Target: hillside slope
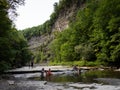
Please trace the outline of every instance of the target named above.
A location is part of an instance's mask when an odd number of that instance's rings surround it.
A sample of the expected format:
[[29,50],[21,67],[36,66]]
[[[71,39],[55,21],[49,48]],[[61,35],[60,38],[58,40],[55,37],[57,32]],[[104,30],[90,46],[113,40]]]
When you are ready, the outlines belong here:
[[[33,40],[34,41],[35,40],[39,44],[34,51],[37,52],[35,60],[37,61],[35,62],[42,61],[51,60],[52,63],[57,64],[64,64],[65,66],[65,63],[73,65],[74,62],[74,64],[78,64],[82,66],[86,65],[89,66],[95,66],[95,65],[99,66],[103,65],[110,66],[117,66],[119,69],[120,63],[119,64],[120,60],[119,61],[120,55],[120,40],[119,42],[120,36],[120,7],[120,0],[85,0],[88,1],[82,0],[60,0],[59,6],[57,3],[54,6],[55,12],[51,14],[51,18],[42,25],[37,27],[32,28],[31,31],[29,28],[29,33],[24,36],[28,37],[29,42]],[[33,46],[35,42],[32,42],[34,43],[29,45]],[[34,37],[35,39],[31,39]]]
[[[50,26],[51,26],[50,31],[52,32],[48,33],[48,32],[42,34],[34,35],[36,34],[31,35],[31,33],[32,33],[34,32],[32,31],[39,32],[37,31],[41,32],[40,31],[38,27],[41,27],[41,25],[34,27],[23,30],[23,32],[26,38],[28,38],[29,49],[33,52],[36,58],[37,59],[41,59],[41,56],[37,56],[42,54],[40,53],[42,53],[44,57],[43,56],[42,61],[47,59],[48,60],[50,55],[49,54],[49,47],[48,47],[49,45],[55,37],[55,34],[60,32],[69,27],[69,23],[75,20],[76,15],[78,10],[81,8],[83,8],[84,4],[84,2],[79,2],[79,0],[74,0],[76,1],[70,0],[70,2],[66,0],[66,2],[64,2],[64,0],[60,0],[59,5],[57,4],[58,5],[54,6],[54,8],[63,7],[61,8],[57,11],[54,11],[51,15],[51,19],[53,14],[54,16],[54,13],[57,13],[57,16],[55,16],[52,18],[56,17],[54,21]],[[30,36],[32,37],[29,38],[27,37],[26,32],[28,33],[29,31],[30,33],[28,36],[32,35]],[[64,5],[63,5],[63,1],[65,4],[67,3],[68,6]],[[43,27],[45,23],[46,25],[47,20],[43,25]],[[53,20],[50,20],[52,19],[48,20],[48,22]],[[39,61],[39,60],[35,60],[38,61]],[[61,6],[62,4],[63,6]],[[42,47],[42,51],[41,49]]]

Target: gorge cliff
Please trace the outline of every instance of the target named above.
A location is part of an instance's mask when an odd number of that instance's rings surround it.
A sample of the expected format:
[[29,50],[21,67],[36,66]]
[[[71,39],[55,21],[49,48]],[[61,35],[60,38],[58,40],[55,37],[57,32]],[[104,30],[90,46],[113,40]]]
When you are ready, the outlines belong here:
[[[72,22],[76,19],[76,15],[79,9],[83,8],[84,6],[85,1],[73,0],[68,1],[66,0],[60,0],[59,3],[55,3],[54,6],[54,11],[51,15],[50,18],[51,16],[50,20],[46,21],[43,25],[41,25],[23,30],[24,35],[28,40],[29,49],[35,54],[33,55],[37,55],[36,57],[38,56],[40,60],[41,58],[41,53],[44,57],[43,56],[42,61],[43,59],[47,59],[48,60],[50,55],[49,50],[49,46],[52,41],[53,39],[54,41],[55,35],[56,33],[60,33],[61,32],[67,28],[69,27],[70,22]],[[40,29],[42,28],[44,33],[41,34],[42,30]]]
[[118,0],[60,0],[59,4],[57,3],[54,4],[54,12],[50,15],[50,20],[46,21],[43,25],[38,25],[40,26],[30,28],[24,31],[24,36],[27,37],[29,44],[30,48],[34,53],[36,62],[49,60],[51,63],[55,64],[64,64],[65,66],[65,63],[71,65],[75,64],[79,64],[81,66],[86,66],[84,65],[91,66],[95,66],[95,65],[99,66],[103,65],[110,66],[115,66],[119,67],[120,66],[119,62],[120,54],[120,41],[119,43],[120,35],[120,23],[120,9],[119,4],[120,6],[120,1]]

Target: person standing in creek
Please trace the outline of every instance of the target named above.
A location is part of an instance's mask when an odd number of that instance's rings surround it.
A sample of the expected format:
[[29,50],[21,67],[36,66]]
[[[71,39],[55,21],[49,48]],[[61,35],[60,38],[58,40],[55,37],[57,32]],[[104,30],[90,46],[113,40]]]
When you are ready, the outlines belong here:
[[42,68],[41,73],[41,80],[45,79],[44,78],[44,74],[45,72],[44,68]]
[[29,68],[33,68],[34,66],[34,61],[33,60],[29,62]]
[[52,80],[51,79],[52,72],[51,74],[51,69],[49,68],[50,69],[46,71],[46,80],[48,81]]
[[31,60],[31,66],[33,69],[34,64],[33,60],[32,62]]
[[74,74],[78,74],[79,75],[80,74],[80,70],[76,64],[74,67],[73,65],[73,68]]

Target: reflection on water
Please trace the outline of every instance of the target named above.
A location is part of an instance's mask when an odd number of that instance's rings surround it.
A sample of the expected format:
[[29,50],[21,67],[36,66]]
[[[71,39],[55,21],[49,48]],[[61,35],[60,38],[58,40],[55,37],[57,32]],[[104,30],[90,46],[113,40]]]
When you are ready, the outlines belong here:
[[66,70],[62,72],[55,72],[49,77],[45,77],[41,79],[41,73],[18,74],[12,75],[15,77],[11,78],[7,78],[7,80],[0,80],[0,90],[120,90],[120,72],[108,71],[90,71],[92,70],[87,71],[83,71],[79,74],[71,71],[72,70]]
[[[112,81],[112,84],[117,84],[118,85],[119,84],[120,86],[120,72],[110,71],[86,71],[86,72],[79,74],[80,75],[73,73],[69,74],[65,73],[61,74],[55,74],[54,76],[54,74],[51,76],[46,78],[45,76],[44,80],[52,82],[59,82],[64,83],[69,82],[73,82],[77,83],[75,82],[88,83],[100,83],[107,84],[111,84]],[[35,80],[41,80],[41,78],[39,77],[32,77],[28,79]]]

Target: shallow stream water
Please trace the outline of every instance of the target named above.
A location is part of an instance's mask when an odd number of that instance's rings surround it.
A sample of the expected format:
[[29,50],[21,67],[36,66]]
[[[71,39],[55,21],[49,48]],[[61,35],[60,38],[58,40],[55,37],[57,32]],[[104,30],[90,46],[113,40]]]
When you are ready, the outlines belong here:
[[45,81],[60,83],[65,83],[70,82],[77,83],[77,82],[89,84],[90,83],[97,83],[101,84],[114,85],[120,85],[120,72],[107,70],[102,71],[98,70],[94,70],[96,71],[86,71],[79,73],[81,74],[76,73],[72,72],[74,73],[67,72],[59,73],[54,74],[49,77],[41,79],[39,75],[35,74],[38,76],[29,77],[28,79],[31,80],[42,81],[40,80]]
[[106,89],[113,90],[120,90],[120,72],[118,71],[102,70],[93,70],[95,71],[89,70],[84,70],[79,74],[72,71],[66,70],[62,71],[64,72],[56,72],[52,73],[52,75],[48,77],[41,78],[41,73],[37,73],[21,74],[16,74],[11,76],[14,78],[3,79],[5,80],[0,80],[0,90],[108,90]]

